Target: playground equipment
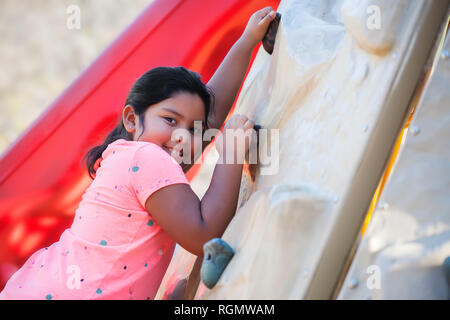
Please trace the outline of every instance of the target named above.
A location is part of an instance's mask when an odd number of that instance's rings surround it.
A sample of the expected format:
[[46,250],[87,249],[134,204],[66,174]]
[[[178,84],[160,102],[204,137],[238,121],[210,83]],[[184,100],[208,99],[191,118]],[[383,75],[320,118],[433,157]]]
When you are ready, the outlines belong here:
[[[13,271],[22,265],[33,252],[58,240],[63,230],[70,226],[76,209],[84,191],[92,181],[88,176],[82,158],[91,146],[98,144],[115,125],[128,92],[135,80],[146,71],[157,66],[183,66],[201,74],[204,82],[208,81],[228,51],[243,31],[251,14],[265,6],[277,7],[279,1],[269,0],[232,0],[226,1],[174,0],[168,1],[154,0],[142,13],[61,95],[2,155],[0,165],[0,291]],[[196,175],[199,165],[195,165],[187,174],[189,181]],[[95,109],[95,117],[91,116]]]
[[[79,161],[88,146],[101,140],[114,123],[128,88],[137,76],[152,66],[181,64],[203,74],[207,81],[231,45],[243,29],[251,12],[269,4],[282,14],[272,55],[260,47],[236,103],[236,111],[251,117],[264,128],[273,129],[274,134],[259,141],[260,147],[269,150],[278,143],[275,170],[267,170],[271,164],[259,164],[253,178],[248,168],[244,169],[237,212],[222,238],[235,253],[214,287],[202,285],[190,288],[189,299],[403,299],[411,298],[446,299],[448,294],[443,265],[447,267],[450,253],[450,144],[449,82],[450,77],[449,2],[444,0],[282,0],[278,7],[278,2],[242,1],[156,1],[80,78],[8,152],[0,161],[1,261],[19,263],[39,245],[57,240],[60,231],[66,227],[83,191],[90,181]],[[178,283],[189,276],[196,257],[178,247],[156,297],[164,300]],[[215,162],[209,160],[189,173],[192,187],[201,198]],[[202,19],[189,19],[193,24],[183,24],[183,33],[174,33],[175,38],[167,38],[171,24],[181,26],[183,18],[200,10],[209,13]],[[89,116],[89,106],[103,109],[106,118],[87,124],[81,121]],[[217,157],[213,149],[208,149],[205,157]],[[155,42],[160,45],[161,51],[154,50]],[[48,132],[45,125],[52,124]]]

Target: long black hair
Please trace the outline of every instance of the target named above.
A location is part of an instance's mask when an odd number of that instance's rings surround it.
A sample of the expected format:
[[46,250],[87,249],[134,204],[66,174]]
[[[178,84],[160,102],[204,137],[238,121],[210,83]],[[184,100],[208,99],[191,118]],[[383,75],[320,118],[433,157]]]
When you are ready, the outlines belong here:
[[[214,93],[201,80],[201,76],[197,73],[180,66],[181,67],[159,67],[151,69],[142,75],[134,84],[128,94],[124,107],[129,104],[134,108],[134,112],[139,116],[140,123],[144,126],[144,115],[146,110],[150,107],[181,92],[186,92],[198,95],[204,103],[205,111],[205,125],[208,129],[207,119],[210,112],[213,112],[214,100]],[[132,140],[132,134],[125,129],[123,122],[122,115],[120,115],[120,119],[117,125],[107,136],[103,144],[96,146],[89,150],[85,156],[87,169],[90,177],[94,179],[93,175],[96,173],[95,163],[101,158],[102,154],[109,144],[119,139]]]

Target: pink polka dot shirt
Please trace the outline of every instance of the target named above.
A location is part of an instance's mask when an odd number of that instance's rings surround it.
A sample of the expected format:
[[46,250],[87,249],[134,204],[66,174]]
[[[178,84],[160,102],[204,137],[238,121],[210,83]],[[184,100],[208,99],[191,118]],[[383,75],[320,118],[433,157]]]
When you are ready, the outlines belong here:
[[179,164],[160,147],[152,143],[119,139],[109,145],[102,155],[103,159],[94,180],[82,196],[82,200],[77,208],[72,226],[64,231],[59,241],[34,253],[26,262],[9,280],[0,295],[0,299],[149,299],[154,298],[171,259],[176,243],[162,230],[145,209],[145,202],[152,193],[166,186],[180,183],[189,184]]

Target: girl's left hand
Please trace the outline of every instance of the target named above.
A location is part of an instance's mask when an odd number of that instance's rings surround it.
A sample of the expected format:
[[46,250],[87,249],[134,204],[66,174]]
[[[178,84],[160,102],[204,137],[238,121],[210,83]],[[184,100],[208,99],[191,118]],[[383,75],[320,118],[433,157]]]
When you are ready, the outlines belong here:
[[270,23],[276,16],[276,12],[270,7],[267,7],[255,12],[250,18],[244,31],[242,37],[244,40],[252,45],[252,47],[256,46],[263,38],[267,30]]

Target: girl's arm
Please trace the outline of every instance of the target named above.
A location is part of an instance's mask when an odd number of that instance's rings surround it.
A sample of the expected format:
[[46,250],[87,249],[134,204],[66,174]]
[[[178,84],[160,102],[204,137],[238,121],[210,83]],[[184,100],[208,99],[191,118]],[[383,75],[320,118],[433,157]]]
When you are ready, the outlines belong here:
[[211,88],[215,95],[215,101],[214,110],[210,115],[208,122],[208,127],[213,128],[220,129],[224,122],[236,98],[238,92],[248,68],[253,50],[253,46],[242,37],[236,41],[210,80],[206,85]]
[[152,216],[159,226],[174,240],[187,250],[200,257],[203,253],[203,244],[215,237],[220,237],[231,220],[236,210],[239,189],[240,187],[243,164],[217,164],[214,170],[211,183],[201,201],[187,184],[174,184],[161,189],[157,191],[148,198],[146,202],[146,209]]
[[[215,96],[215,103],[213,112],[211,112],[207,120],[209,128],[220,129],[222,126],[233,104],[248,68],[250,61],[252,52],[254,48],[263,38],[271,21],[275,18],[276,14],[271,7],[267,7],[256,12],[251,16],[247,25],[241,37],[236,41],[210,80],[207,84],[212,90]],[[193,165],[193,164],[183,165],[183,171],[187,173]],[[212,140],[202,142],[202,150],[203,152]]]
[[[145,207],[159,226],[175,241],[188,251],[198,256],[203,255],[203,245],[212,238],[221,237],[236,211],[241,180],[243,164],[237,163],[237,145],[230,148],[222,148],[217,146],[227,146],[226,135],[220,134],[216,143],[219,154],[219,160],[215,167],[210,185],[201,201],[193,191],[188,184],[175,184],[167,186],[155,192],[146,199]],[[224,130],[232,130],[231,140],[240,135],[244,138],[244,132],[253,128],[254,122],[242,115],[233,115],[226,123]],[[233,155],[234,163],[226,164],[227,154]],[[244,152],[248,152],[249,143],[247,139]]]
[[210,80],[207,85],[212,89],[215,95],[215,108],[208,120],[208,124],[210,128],[220,129],[226,118],[234,102],[249,65],[253,49],[263,38],[271,21],[275,18],[275,13],[270,6],[253,13],[241,37],[236,41]]

